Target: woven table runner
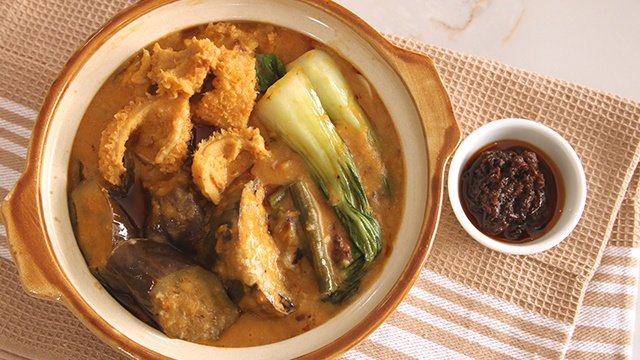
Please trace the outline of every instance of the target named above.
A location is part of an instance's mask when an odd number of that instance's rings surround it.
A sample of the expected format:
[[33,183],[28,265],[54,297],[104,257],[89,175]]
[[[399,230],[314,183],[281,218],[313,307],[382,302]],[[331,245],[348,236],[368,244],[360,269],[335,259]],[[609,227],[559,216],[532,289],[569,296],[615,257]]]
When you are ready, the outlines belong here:
[[[534,119],[556,130],[573,145],[584,165],[588,184],[587,205],[578,227],[562,244],[546,252],[531,256],[512,256],[491,251],[472,240],[458,224],[446,199],[432,252],[418,280],[405,300],[383,325],[360,345],[343,355],[346,359],[396,358],[449,359],[479,358],[630,359],[635,300],[640,262],[640,172],[636,171],[640,157],[640,104],[575,85],[512,68],[490,61],[418,43],[389,35],[390,40],[399,46],[429,55],[434,59],[451,97],[457,117],[464,134],[492,120],[509,117]],[[0,1],[0,198],[4,198],[21,173],[35,117],[48,88],[70,55],[108,18],[134,1],[129,0],[107,1],[43,1]],[[22,290],[16,269],[9,255],[4,227],[0,227],[0,359],[115,359],[123,356],[97,339],[60,304],[30,298]]]

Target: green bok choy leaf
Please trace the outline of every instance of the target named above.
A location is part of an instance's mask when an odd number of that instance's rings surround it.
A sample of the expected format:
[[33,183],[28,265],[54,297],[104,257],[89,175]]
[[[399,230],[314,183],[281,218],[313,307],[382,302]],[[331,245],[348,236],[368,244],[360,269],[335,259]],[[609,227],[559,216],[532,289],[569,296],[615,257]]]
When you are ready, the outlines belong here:
[[310,81],[301,67],[292,67],[287,74],[270,87],[254,109],[266,128],[275,133],[303,158],[310,170],[315,181],[332,206],[347,232],[351,241],[354,261],[348,266],[346,279],[328,299],[333,302],[342,302],[357,291],[361,278],[382,250],[381,228],[378,222],[373,215],[351,153],[327,115]]
[[288,65],[289,69],[300,65],[306,74],[318,96],[323,107],[332,121],[336,124],[343,124],[366,137],[369,153],[376,157],[381,167],[381,183],[385,194],[390,192],[390,180],[386,169],[382,161],[379,139],[371,125],[367,115],[359,104],[353,91],[334,59],[327,53],[318,49],[314,49],[307,52]]
[[286,72],[285,66],[277,56],[273,54],[256,54],[256,73],[258,89],[262,94],[274,83],[283,76]]

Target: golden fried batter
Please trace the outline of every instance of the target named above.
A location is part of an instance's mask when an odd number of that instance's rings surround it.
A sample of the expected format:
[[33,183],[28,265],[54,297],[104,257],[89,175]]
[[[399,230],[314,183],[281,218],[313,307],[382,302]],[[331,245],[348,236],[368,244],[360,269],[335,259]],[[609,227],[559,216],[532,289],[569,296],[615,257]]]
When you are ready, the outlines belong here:
[[255,57],[247,53],[236,50],[223,49],[217,65],[214,70],[213,90],[204,94],[201,100],[194,106],[194,110],[200,121],[206,124],[226,129],[233,128],[242,128],[246,127],[257,96],[256,85]]
[[160,97],[145,96],[137,99],[118,112],[103,131],[98,154],[100,171],[105,180],[114,185],[122,185],[122,176],[126,171],[123,161],[127,142],[133,133],[140,128],[144,127],[144,131],[138,131],[139,135],[134,147],[138,155],[149,162],[157,165],[162,172],[173,172],[178,170],[186,158],[192,125],[190,119],[189,102],[187,96],[183,95],[173,99],[164,96]]
[[175,51],[172,49],[162,49],[159,44],[155,43],[151,57],[151,68],[148,74],[149,78],[158,85],[158,93],[162,95],[166,93],[175,98],[180,94],[192,95],[200,89],[203,83],[205,78],[211,69],[215,68],[221,51],[214,43],[207,39],[198,39],[194,38],[185,40],[186,49],[179,51]]
[[140,159],[152,164],[157,164],[162,172],[173,173],[180,168],[186,156],[191,135],[192,124],[190,120],[190,111],[188,99],[185,94],[175,99],[160,98],[155,103],[156,108],[154,116],[148,117],[140,127],[138,139],[133,145],[133,149]]
[[254,159],[263,158],[269,155],[265,148],[264,141],[258,129],[252,128],[222,130],[213,134],[210,138],[201,142],[193,156],[192,173],[194,182],[203,194],[215,204],[219,203],[223,191],[233,180],[252,166]]
[[123,73],[121,80],[123,84],[128,85],[150,85],[151,83],[150,79],[147,76],[151,68],[151,56],[148,50],[143,49],[139,59],[131,63]]
[[262,26],[252,31],[248,31],[240,29],[236,25],[228,23],[216,23],[214,24],[208,24],[206,28],[202,31],[199,37],[203,38],[207,38],[213,41],[217,46],[229,49],[238,49],[250,52],[254,52],[260,45],[262,48],[273,46],[277,37],[275,30],[272,26]]
[[278,264],[279,250],[268,231],[266,210],[263,205],[265,195],[263,186],[255,179],[246,183],[242,191],[239,210],[238,225],[238,236],[228,241],[217,241],[216,250],[219,256],[215,269],[223,278],[238,280],[248,287],[257,290],[244,297],[240,304],[241,307],[254,312],[279,316],[285,315],[293,311],[293,304],[284,283],[284,277]]
[[[180,168],[186,156],[192,128],[189,98],[201,88],[208,73],[214,70],[213,90],[204,94],[194,110],[205,123],[223,128],[245,129],[257,95],[256,89],[255,58],[247,53],[216,46],[210,39],[185,39],[185,50],[175,51],[171,48],[163,49],[156,43],[151,54],[144,49],[139,60],[124,71],[123,80],[133,85],[146,85],[145,80],[158,84],[158,95],[154,97],[148,94],[140,97],[117,113],[102,134],[99,156],[99,168],[104,178],[113,185],[120,185],[122,176],[126,171],[123,161],[126,143],[135,132],[137,136],[131,145],[136,154],[147,163],[154,164],[163,172],[175,172]],[[256,129],[255,134],[251,131],[223,133],[218,138],[212,139],[214,143],[221,141],[229,149],[216,149],[216,145],[201,147],[202,151],[217,151],[227,155],[227,162],[211,165],[203,159],[194,162],[194,179],[200,179],[201,191],[214,202],[218,201],[228,179],[233,179],[241,172],[249,168],[253,162],[253,156],[266,154],[263,140]],[[244,142],[233,140],[244,138]]]

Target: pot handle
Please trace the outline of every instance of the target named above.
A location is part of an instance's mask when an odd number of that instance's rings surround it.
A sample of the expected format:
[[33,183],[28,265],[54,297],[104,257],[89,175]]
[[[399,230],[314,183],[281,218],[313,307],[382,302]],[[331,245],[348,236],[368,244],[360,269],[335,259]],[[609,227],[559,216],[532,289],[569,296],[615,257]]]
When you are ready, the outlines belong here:
[[36,179],[27,166],[27,170],[4,200],[2,204],[2,213],[11,254],[17,266],[23,287],[30,295],[47,300],[61,300],[62,296],[61,292],[55,284],[57,283],[56,272],[57,265],[45,231],[44,224],[39,208],[40,199]]
[[[428,173],[424,175],[429,179],[428,186],[430,187],[425,218],[435,220],[427,223],[423,233],[435,236],[440,216],[444,190],[444,177],[446,163],[460,142],[461,132],[455,117],[452,104],[444,86],[433,62],[430,57],[396,47],[389,42],[385,48],[389,60],[403,80],[413,99],[421,119],[427,145]],[[418,250],[427,253],[433,241],[429,241],[427,248]]]
[[420,54],[391,45],[387,50],[390,55],[390,59],[406,85],[413,98],[420,116],[427,141],[430,178],[439,173],[443,177],[446,163],[460,142],[461,132],[453,110],[453,106],[432,59],[425,55]]

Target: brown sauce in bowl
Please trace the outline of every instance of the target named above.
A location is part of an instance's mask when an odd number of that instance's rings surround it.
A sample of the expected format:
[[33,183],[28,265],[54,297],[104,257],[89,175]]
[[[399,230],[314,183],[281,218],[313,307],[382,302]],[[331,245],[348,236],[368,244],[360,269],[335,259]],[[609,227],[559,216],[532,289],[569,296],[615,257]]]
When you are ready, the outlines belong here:
[[486,235],[497,240],[510,243],[521,243],[533,240],[542,236],[556,223],[563,209],[564,199],[564,184],[559,170],[549,157],[536,147],[522,141],[504,140],[487,145],[472,156],[464,167],[460,183],[460,189],[463,209],[473,225]]

